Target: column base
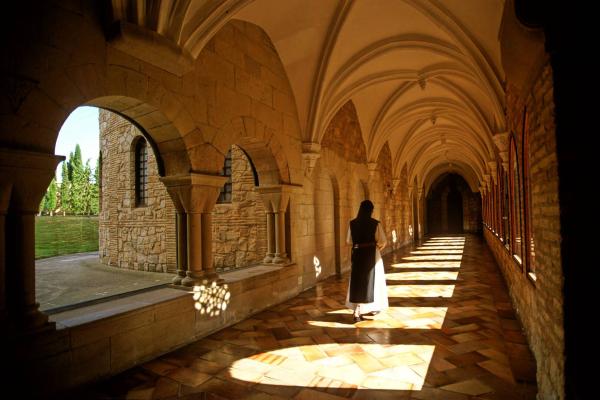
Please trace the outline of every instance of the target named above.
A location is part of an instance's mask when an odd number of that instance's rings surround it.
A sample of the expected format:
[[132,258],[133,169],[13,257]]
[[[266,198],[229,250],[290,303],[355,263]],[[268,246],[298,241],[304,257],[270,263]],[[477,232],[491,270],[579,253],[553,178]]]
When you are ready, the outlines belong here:
[[277,264],[281,264],[288,263],[289,261],[288,257],[287,259],[285,252],[284,254],[276,254],[272,261],[272,263]]
[[20,311],[19,315],[7,316],[13,325],[14,328],[23,333],[27,334],[40,332],[50,330],[54,330],[56,323],[48,321],[48,316],[39,310],[39,303],[35,303],[34,305],[29,306],[25,309]]
[[182,286],[190,287],[209,284],[215,281],[218,285],[224,281],[216,272],[208,272],[199,274],[195,274],[188,271],[185,278],[180,281]]
[[273,263],[274,255],[275,254],[267,254],[263,260],[263,263]]
[[177,274],[172,280],[172,284],[175,285],[182,285],[182,281],[186,276],[186,271],[184,270],[177,270]]

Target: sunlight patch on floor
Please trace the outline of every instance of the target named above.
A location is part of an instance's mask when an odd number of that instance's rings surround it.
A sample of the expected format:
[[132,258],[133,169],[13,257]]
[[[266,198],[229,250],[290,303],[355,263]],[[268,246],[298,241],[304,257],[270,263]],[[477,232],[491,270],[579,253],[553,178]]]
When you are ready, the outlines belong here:
[[454,291],[455,285],[415,285],[412,284],[408,285],[387,285],[388,293],[388,297],[399,298],[413,298],[420,297],[437,298],[441,297],[446,298],[452,297]]
[[402,258],[402,260],[409,261],[458,261],[462,260],[462,254],[458,255],[434,254],[429,255],[423,255],[407,256]]
[[327,344],[290,347],[259,354],[236,361],[229,367],[229,373],[233,378],[254,383],[285,386],[325,388],[349,385],[355,386],[359,389],[412,390],[421,390],[434,350],[434,345],[397,345],[381,344],[333,343]]
[[414,281],[421,280],[456,280],[458,276],[458,272],[452,271],[408,271],[404,272],[394,272],[386,274],[386,280]]
[[411,251],[412,256],[413,255],[420,255],[439,254],[463,254],[463,250],[461,249],[457,249],[437,250],[432,250],[426,249],[428,250],[417,250]]
[[445,317],[447,312],[447,307],[389,307],[388,309],[376,315],[358,323],[352,323],[352,312],[349,310],[335,310],[327,313],[331,315],[343,315],[345,316],[332,321],[322,320],[315,320],[307,321],[310,325],[319,327],[349,329],[361,328],[380,329],[441,329]]
[[405,268],[408,269],[426,269],[430,268],[432,269],[437,268],[456,269],[460,268],[461,262],[459,261],[416,261],[414,262],[405,262],[392,264],[391,267],[401,269]]

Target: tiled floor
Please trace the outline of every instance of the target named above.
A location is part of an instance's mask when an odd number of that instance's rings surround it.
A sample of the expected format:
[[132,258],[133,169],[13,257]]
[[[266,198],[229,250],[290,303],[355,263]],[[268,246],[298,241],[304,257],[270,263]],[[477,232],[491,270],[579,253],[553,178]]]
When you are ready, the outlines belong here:
[[96,399],[322,399],[424,399],[428,400],[493,399],[535,399],[535,365],[512,309],[501,275],[481,239],[474,236],[445,236],[430,239],[417,248],[403,250],[385,258],[390,307],[386,312],[354,325],[351,314],[343,306],[348,277],[329,279],[299,296],[201,340],[78,393],[77,398]]

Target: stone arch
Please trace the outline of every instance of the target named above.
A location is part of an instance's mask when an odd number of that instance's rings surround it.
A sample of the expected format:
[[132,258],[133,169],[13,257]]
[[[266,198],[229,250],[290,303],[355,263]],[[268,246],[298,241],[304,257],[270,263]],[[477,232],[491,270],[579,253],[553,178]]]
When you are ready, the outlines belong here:
[[329,123],[321,139],[321,146],[329,149],[342,158],[350,162],[367,164],[367,153],[363,135],[355,106],[353,102],[349,100],[341,107],[337,111]]
[[191,166],[184,142],[179,131],[167,116],[155,107],[138,99],[124,96],[104,96],[85,102],[86,105],[99,107],[115,113],[132,123],[141,133],[152,149],[156,158],[159,176],[183,174],[189,172]]
[[219,30],[199,54],[196,61],[196,71],[201,81],[196,96],[202,98],[206,115],[198,129],[188,137],[194,152],[191,156],[194,169],[212,174],[218,171],[228,148],[233,144],[241,146],[252,157],[262,184],[299,183],[302,179],[302,169],[291,166],[301,165],[301,134],[294,96],[285,71],[275,47],[266,32],[257,25],[241,20],[231,20]]
[[247,153],[258,175],[258,179],[261,184],[273,184],[290,183],[292,178],[290,172],[290,168],[285,150],[281,144],[278,138],[261,123],[252,117],[245,116],[243,117],[235,117],[225,126],[221,130],[213,144],[215,148],[224,158],[231,145],[238,145]]

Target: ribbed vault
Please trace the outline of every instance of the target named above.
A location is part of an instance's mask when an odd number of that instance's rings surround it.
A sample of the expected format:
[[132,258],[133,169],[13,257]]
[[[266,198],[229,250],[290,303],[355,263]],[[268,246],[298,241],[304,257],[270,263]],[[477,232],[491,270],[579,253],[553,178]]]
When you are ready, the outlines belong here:
[[505,131],[503,78],[498,37],[504,4],[503,0],[468,2],[461,0],[372,0],[368,1],[352,0],[326,1],[318,0],[229,0],[139,1],[112,0],[112,20],[135,25],[159,34],[181,50],[184,56],[195,58],[214,34],[232,18],[245,20],[260,26],[270,37],[281,59],[293,90],[304,142],[320,143],[330,122],[340,108],[350,101],[355,105],[369,162],[376,162],[381,149],[388,143],[393,161],[393,178],[399,178],[401,169],[407,164],[408,180],[423,189],[444,172],[453,171],[462,175],[474,191],[478,190],[487,171],[488,162],[494,160],[494,135]]

